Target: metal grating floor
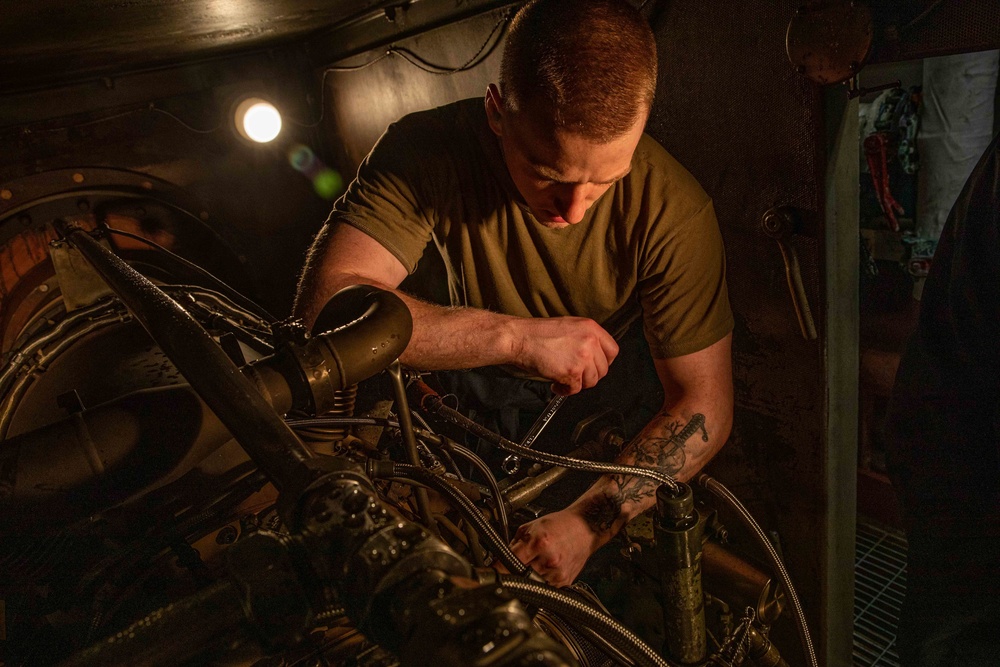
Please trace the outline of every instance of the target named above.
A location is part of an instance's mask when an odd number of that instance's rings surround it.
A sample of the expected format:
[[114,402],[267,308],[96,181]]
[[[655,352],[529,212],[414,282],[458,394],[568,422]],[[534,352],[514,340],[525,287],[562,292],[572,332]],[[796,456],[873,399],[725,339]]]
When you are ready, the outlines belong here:
[[896,628],[906,585],[906,562],[907,546],[904,534],[858,519],[856,541],[854,639],[853,660],[855,667],[898,667],[899,661],[895,648]]

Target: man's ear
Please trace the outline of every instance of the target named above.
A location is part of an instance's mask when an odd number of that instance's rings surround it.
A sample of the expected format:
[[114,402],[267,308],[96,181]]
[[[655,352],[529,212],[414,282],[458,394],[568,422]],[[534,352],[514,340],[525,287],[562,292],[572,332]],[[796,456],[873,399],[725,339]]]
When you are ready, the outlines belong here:
[[502,136],[502,122],[504,110],[502,97],[497,86],[491,83],[487,89],[485,97],[485,107],[488,124],[493,132],[498,136]]

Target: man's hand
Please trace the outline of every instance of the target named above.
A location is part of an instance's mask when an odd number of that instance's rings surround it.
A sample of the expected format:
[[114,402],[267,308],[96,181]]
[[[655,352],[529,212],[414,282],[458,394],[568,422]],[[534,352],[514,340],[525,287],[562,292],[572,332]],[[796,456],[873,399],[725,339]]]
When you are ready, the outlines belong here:
[[553,586],[561,587],[570,585],[577,577],[588,559],[611,536],[599,536],[595,534],[584,518],[570,507],[541,517],[520,527],[511,544],[511,548],[521,561],[528,565]]
[[552,317],[554,318],[516,319],[515,334],[514,364],[539,376],[553,381],[553,392],[562,395],[570,395],[593,386],[607,374],[609,366],[618,354],[619,348],[613,337],[596,322],[590,319],[577,317]]

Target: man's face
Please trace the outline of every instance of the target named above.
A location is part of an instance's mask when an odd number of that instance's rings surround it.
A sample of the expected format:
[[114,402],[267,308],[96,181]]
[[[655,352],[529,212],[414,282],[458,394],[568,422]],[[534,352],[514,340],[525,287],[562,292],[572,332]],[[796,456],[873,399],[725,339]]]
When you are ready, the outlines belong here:
[[495,86],[487,94],[487,115],[492,129],[499,137],[508,170],[513,181],[535,218],[543,225],[550,228],[562,228],[580,222],[591,205],[630,170],[632,156],[643,131],[646,114],[642,114],[634,126],[623,135],[605,143],[594,142],[577,134],[558,129],[547,129],[529,109],[513,112],[503,109]]

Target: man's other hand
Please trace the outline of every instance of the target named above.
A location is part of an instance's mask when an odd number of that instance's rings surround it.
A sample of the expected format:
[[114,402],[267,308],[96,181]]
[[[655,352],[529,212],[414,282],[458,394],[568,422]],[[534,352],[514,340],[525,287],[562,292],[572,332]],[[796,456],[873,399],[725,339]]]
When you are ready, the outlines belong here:
[[548,318],[518,319],[515,340],[515,365],[552,381],[554,392],[561,395],[570,395],[593,386],[607,374],[609,366],[618,354],[619,348],[613,337],[596,322],[588,318],[572,317],[553,317]]
[[596,535],[581,515],[569,508],[543,516],[520,527],[511,543],[511,548],[517,557],[534,570],[550,584],[559,587],[570,585],[580,573],[590,555],[605,542]]

